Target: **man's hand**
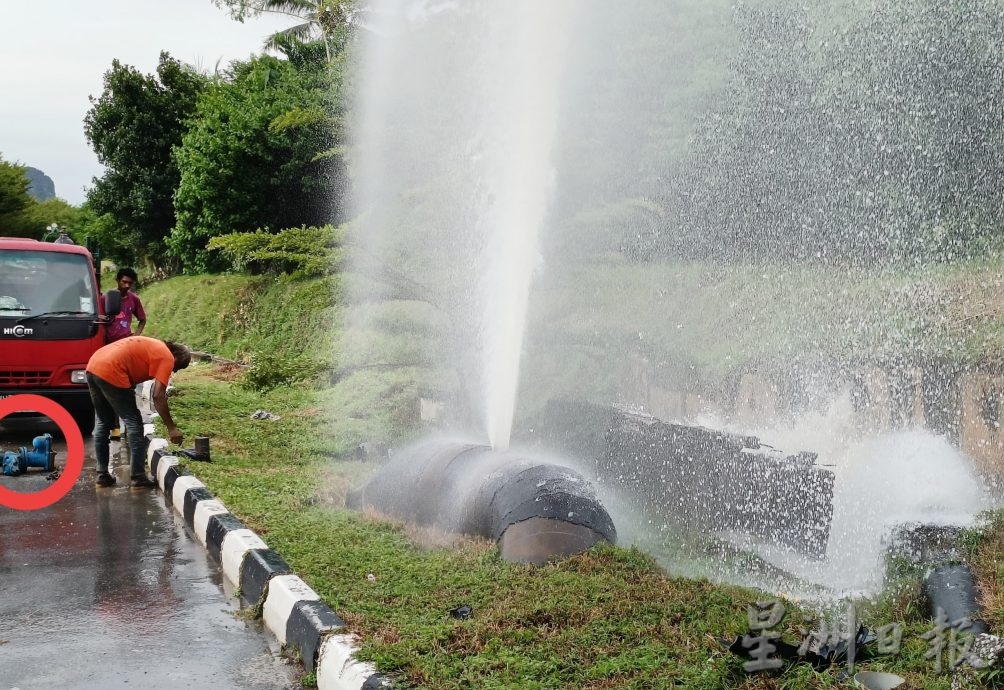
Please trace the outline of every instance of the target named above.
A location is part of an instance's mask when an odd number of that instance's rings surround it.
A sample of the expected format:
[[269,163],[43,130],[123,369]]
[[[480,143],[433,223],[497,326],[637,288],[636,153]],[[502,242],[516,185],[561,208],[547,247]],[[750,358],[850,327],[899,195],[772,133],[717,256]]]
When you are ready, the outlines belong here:
[[172,443],[181,444],[184,437],[182,433],[175,424],[170,414],[166,393],[166,387],[160,381],[154,380],[151,391],[154,407],[161,418],[168,432],[169,439]]

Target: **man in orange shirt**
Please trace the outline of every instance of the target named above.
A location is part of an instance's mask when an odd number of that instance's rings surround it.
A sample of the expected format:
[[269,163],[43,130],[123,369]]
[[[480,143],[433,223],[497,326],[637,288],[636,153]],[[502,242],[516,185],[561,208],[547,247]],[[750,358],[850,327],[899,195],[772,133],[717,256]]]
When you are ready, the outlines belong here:
[[180,445],[184,436],[174,423],[168,407],[166,390],[171,374],[188,366],[191,356],[184,346],[142,336],[133,336],[106,345],[93,354],[86,366],[88,387],[96,415],[93,437],[97,471],[96,486],[113,486],[117,481],[109,472],[109,433],[119,417],[125,424],[129,443],[131,466],[131,487],[148,488],[156,486],[146,473],[145,467],[147,440],[143,433],[143,420],[136,403],[134,386],[153,378],[152,395],[154,407],[166,425],[170,441]]

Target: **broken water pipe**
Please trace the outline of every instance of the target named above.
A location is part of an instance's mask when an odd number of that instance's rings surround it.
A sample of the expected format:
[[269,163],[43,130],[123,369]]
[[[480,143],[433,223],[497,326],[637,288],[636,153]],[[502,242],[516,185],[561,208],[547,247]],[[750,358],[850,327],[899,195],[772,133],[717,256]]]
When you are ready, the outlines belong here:
[[613,521],[588,482],[578,473],[566,467],[525,457],[510,451],[496,451],[485,445],[433,437],[395,454],[364,487],[350,494],[346,502],[355,509],[372,509],[388,516],[450,532],[484,537],[497,543],[505,560],[540,565],[552,559],[580,553],[601,542],[616,543],[616,531]]

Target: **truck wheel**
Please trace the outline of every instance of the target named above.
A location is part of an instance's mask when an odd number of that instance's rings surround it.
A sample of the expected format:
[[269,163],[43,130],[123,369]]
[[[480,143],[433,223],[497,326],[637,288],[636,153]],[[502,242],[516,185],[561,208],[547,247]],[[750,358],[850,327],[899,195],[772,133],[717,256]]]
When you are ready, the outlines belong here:
[[95,421],[94,411],[90,409],[84,410],[76,410],[72,412],[73,419],[77,424],[83,437],[86,437],[92,434]]

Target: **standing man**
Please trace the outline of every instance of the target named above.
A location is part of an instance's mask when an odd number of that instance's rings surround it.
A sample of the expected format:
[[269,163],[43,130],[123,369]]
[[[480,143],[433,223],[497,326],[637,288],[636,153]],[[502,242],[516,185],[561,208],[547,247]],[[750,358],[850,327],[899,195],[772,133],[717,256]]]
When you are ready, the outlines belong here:
[[86,368],[86,377],[96,416],[93,438],[97,472],[96,485],[100,487],[113,486],[117,481],[109,472],[109,435],[117,416],[124,421],[129,443],[131,471],[131,487],[148,489],[157,485],[146,475],[145,464],[148,441],[144,435],[142,416],[137,406],[134,386],[153,378],[152,395],[154,406],[167,428],[170,441],[179,445],[183,440],[183,435],[172,420],[167,401],[166,390],[171,374],[187,367],[191,361],[189,351],[182,345],[141,336],[132,336],[109,344],[96,351],[90,359]]
[[[134,335],[131,329],[133,316],[137,317],[138,323],[135,335],[140,336],[144,329],[146,321],[145,311],[139,298],[134,291],[138,280],[137,273],[131,268],[127,267],[119,270],[116,275],[117,285],[120,292],[120,310],[107,325],[106,332],[106,342],[111,343]],[[111,439],[119,440],[121,434],[119,421],[117,417],[112,424]]]
[[[106,332],[107,343],[112,343],[132,335],[141,336],[146,322],[146,315],[140,300],[134,291],[138,279],[135,270],[127,267],[119,270],[116,275],[117,285],[121,295],[120,299],[121,305],[119,312],[108,325]],[[138,321],[136,333],[132,333],[132,321],[134,314]]]

